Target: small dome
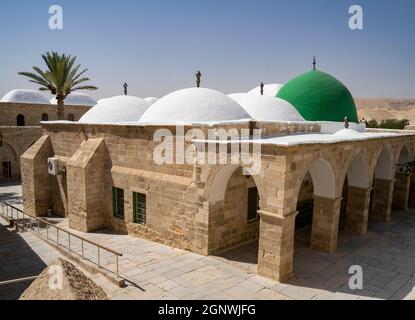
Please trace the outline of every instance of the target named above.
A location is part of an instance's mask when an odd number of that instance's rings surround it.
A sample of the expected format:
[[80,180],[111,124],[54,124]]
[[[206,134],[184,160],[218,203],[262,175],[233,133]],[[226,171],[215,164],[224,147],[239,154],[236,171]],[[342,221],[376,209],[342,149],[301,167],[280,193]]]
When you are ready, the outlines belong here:
[[177,91],[169,94],[162,98],[150,107],[143,115],[140,120],[140,123],[163,123],[167,124],[182,123],[191,123],[217,121],[227,121],[247,119],[250,118],[249,114],[237,103],[226,95],[215,90],[203,88],[190,88]]
[[260,121],[304,121],[304,119],[293,106],[284,100],[274,97],[263,95],[265,96],[257,95],[247,95],[239,102],[242,107],[248,112],[253,119]]
[[106,98],[101,100],[93,107],[89,111],[85,113],[79,121],[81,123],[109,123],[132,122],[137,122],[145,111],[150,107],[149,102],[137,97],[121,95],[123,96],[117,96],[110,98]]
[[[265,84],[264,87],[264,95],[275,97],[279,91],[283,86],[282,84]],[[246,93],[249,95],[261,95],[261,91],[260,86],[259,86]]]
[[[78,106],[93,106],[97,104],[97,101],[88,95],[83,93],[73,92],[67,96],[64,101],[65,105]],[[53,97],[50,101],[50,103],[56,105],[57,103],[56,97]]]
[[159,100],[159,98],[153,97],[148,97],[144,99],[144,100],[148,102],[152,105],[153,104]]
[[358,122],[357,110],[352,96],[348,89],[338,80],[329,74],[316,70],[312,70],[291,80],[278,92],[277,97],[284,99],[293,105],[306,120],[311,121],[327,121],[342,122],[347,115],[350,122]]
[[17,103],[38,104],[45,104],[49,105],[50,103],[46,96],[41,93],[41,92],[33,90],[29,90],[17,89],[9,92],[5,95],[3,97],[0,101],[1,102]]
[[239,103],[240,100],[245,97],[246,93],[231,93],[233,94],[229,94],[228,97]]
[[352,129],[349,128],[349,129],[344,128],[334,133],[334,135],[339,136],[354,136],[362,134],[356,130]]

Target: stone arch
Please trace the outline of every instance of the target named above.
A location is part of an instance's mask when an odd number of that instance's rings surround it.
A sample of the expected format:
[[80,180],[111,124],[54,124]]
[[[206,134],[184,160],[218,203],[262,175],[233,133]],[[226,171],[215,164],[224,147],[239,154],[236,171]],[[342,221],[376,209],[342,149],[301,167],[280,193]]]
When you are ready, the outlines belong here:
[[345,178],[347,176],[349,186],[357,187],[359,188],[368,189],[370,185],[369,171],[368,162],[365,156],[361,153],[358,153],[353,159],[347,169],[347,174],[346,172]]
[[41,120],[44,121],[48,121],[49,119],[49,115],[47,113],[43,113],[41,117]]
[[[234,165],[230,164],[223,167],[212,169],[211,170],[209,177],[205,186],[206,188],[206,197],[209,202],[215,202],[223,200],[225,196],[225,193],[230,177],[234,174],[237,169],[241,168],[245,169],[249,174],[249,169],[243,167],[239,165]],[[251,175],[257,187],[260,194],[260,199],[265,199],[262,190],[261,185],[262,187],[261,181],[257,175]]]
[[68,121],[74,122],[75,121],[75,117],[73,113],[69,113],[71,114],[68,114]]
[[377,158],[377,162],[374,171],[374,177],[377,179],[388,180],[392,180],[394,177],[394,169],[393,158],[389,149],[388,146],[384,146],[381,151]]
[[402,145],[397,155],[397,164],[403,164],[407,163],[411,161],[411,158],[408,147],[406,145]]
[[212,172],[214,176],[210,184],[207,200],[209,201],[209,210],[207,218],[208,226],[208,253],[215,254],[227,249],[258,239],[259,235],[259,201],[261,197],[259,193],[259,187],[255,176],[247,175],[243,172],[243,167],[239,165],[228,165]]
[[326,160],[321,158],[313,161],[309,166],[308,171],[310,173],[313,183],[314,195],[326,198],[335,198],[336,194],[335,181],[335,176],[331,164]]
[[[0,145],[0,149],[1,150],[1,148],[3,148],[7,147],[11,150],[11,154],[12,152],[14,158],[13,159],[14,161],[18,161],[19,158],[17,153],[13,147],[12,145],[7,142],[3,140],[2,143],[2,145]],[[1,161],[2,152],[0,151],[0,159]]]

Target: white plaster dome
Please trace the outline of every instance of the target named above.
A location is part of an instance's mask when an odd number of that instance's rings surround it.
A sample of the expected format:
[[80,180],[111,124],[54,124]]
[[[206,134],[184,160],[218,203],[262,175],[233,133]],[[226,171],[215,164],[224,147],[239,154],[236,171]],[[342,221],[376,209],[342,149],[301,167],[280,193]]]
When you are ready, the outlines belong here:
[[361,134],[360,132],[354,129],[348,128],[344,128],[334,133],[334,135],[338,136],[342,136],[347,137],[347,136],[351,137],[358,136]]
[[151,104],[153,104],[159,100],[159,98],[153,97],[148,97],[143,99]]
[[[84,93],[73,92],[67,96],[64,101],[65,105],[78,106],[93,106],[97,104],[97,102],[95,99]],[[56,97],[53,97],[50,101],[50,103],[56,105],[57,103]]]
[[254,119],[260,121],[304,121],[304,119],[299,113],[291,104],[286,101],[282,99],[265,95],[248,95],[239,101],[240,104],[247,112]]
[[235,101],[239,103],[240,100],[245,97],[246,93],[231,93],[233,94],[229,94],[228,97],[229,97]]
[[50,104],[50,103],[47,97],[40,92],[35,90],[16,89],[9,92],[5,95],[3,97],[0,101],[1,102],[17,103],[38,104]]
[[163,124],[186,123],[215,122],[249,119],[249,114],[236,102],[224,94],[215,90],[204,88],[188,88],[171,93],[162,98],[151,106],[143,115],[140,120],[140,123],[156,123]]
[[[264,87],[264,95],[269,96],[276,97],[276,96],[279,91],[283,86],[282,84],[265,84]],[[249,95],[261,95],[261,91],[260,86],[259,86],[246,93]]]
[[79,121],[81,123],[109,123],[132,122],[137,122],[145,111],[150,107],[150,103],[138,97],[122,95],[109,98],[102,99],[86,113],[82,117]]

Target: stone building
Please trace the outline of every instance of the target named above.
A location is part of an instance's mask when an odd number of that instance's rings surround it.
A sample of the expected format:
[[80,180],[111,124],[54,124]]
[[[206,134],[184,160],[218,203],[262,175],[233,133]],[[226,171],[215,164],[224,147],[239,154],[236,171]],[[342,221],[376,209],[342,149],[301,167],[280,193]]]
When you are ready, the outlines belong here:
[[[35,142],[42,136],[42,129],[40,125],[40,121],[57,120],[57,115],[56,108],[48,98],[39,92],[30,90],[13,90],[6,94],[0,101],[0,172],[0,181],[20,178],[20,156]],[[67,106],[65,106],[65,118],[71,121],[77,121],[84,113],[88,111],[93,104],[93,99],[85,95],[76,94],[75,97],[68,96]]]
[[[368,130],[359,122],[351,93],[336,78],[315,69],[282,85],[267,85],[265,90],[255,89],[248,93],[227,96],[215,90],[200,88],[185,89],[171,93],[152,104],[144,99],[115,98],[102,100],[77,122],[50,121],[42,123],[43,135],[21,157],[24,206],[26,212],[39,216],[52,208],[55,215],[68,217],[71,228],[86,232],[106,228],[205,255],[211,255],[254,240],[258,241],[258,273],[269,278],[282,281],[292,276],[294,259],[294,239],[302,229],[309,230],[307,243],[314,249],[330,253],[336,250],[339,228],[357,236],[365,235],[372,219],[388,222],[392,219],[391,208],[406,209],[415,202],[415,182],[410,166],[415,157],[415,131]],[[253,164],[231,162],[235,145],[239,148],[246,144],[253,151],[260,147],[259,170],[253,170]],[[193,150],[189,158],[196,158],[201,150],[214,150],[215,158],[225,154],[225,162],[182,162],[180,150]],[[166,149],[165,156],[175,160],[171,163],[159,163],[156,159],[161,144],[173,148],[171,154]],[[211,138],[208,134],[224,131],[239,136],[239,140]],[[60,170],[56,175],[48,174],[48,158],[58,162]],[[255,135],[260,129],[261,137]],[[346,115],[350,122],[344,122]]]

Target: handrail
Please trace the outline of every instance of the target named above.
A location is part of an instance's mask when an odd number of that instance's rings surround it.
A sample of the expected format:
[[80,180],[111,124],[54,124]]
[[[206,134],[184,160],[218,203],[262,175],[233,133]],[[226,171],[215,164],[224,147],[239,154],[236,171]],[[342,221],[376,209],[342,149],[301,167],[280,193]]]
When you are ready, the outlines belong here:
[[[69,235],[69,245],[68,249],[70,254],[72,253],[70,245],[71,245],[70,239],[71,236],[80,240],[81,240],[82,250],[82,254],[80,255],[75,252],[73,253],[77,254],[83,258],[96,264],[100,267],[104,268],[100,263],[100,249],[110,252],[116,256],[116,270],[114,273],[119,277],[119,265],[118,260],[123,254],[117,251],[85,238],[61,227],[55,225],[39,217],[34,216],[26,213],[22,210],[6,202],[0,202],[2,206],[2,213],[4,216],[4,206],[8,207],[22,214],[24,220],[25,216],[26,216],[37,221],[38,227],[38,236],[41,237],[39,232],[40,228],[40,222],[46,225],[46,231],[49,227],[56,228],[57,232],[61,231]],[[84,242],[88,243],[98,248],[97,257],[98,262],[96,263],[89,259],[84,256]],[[17,219],[14,219],[12,211],[10,219],[11,218],[17,223],[19,223],[19,218],[17,214]],[[59,238],[57,234],[57,243],[59,246]],[[7,212],[5,217],[9,217]],[[48,235],[46,240],[50,240]],[[108,271],[113,272],[113,271],[107,269]],[[29,228],[32,229],[32,227]]]

